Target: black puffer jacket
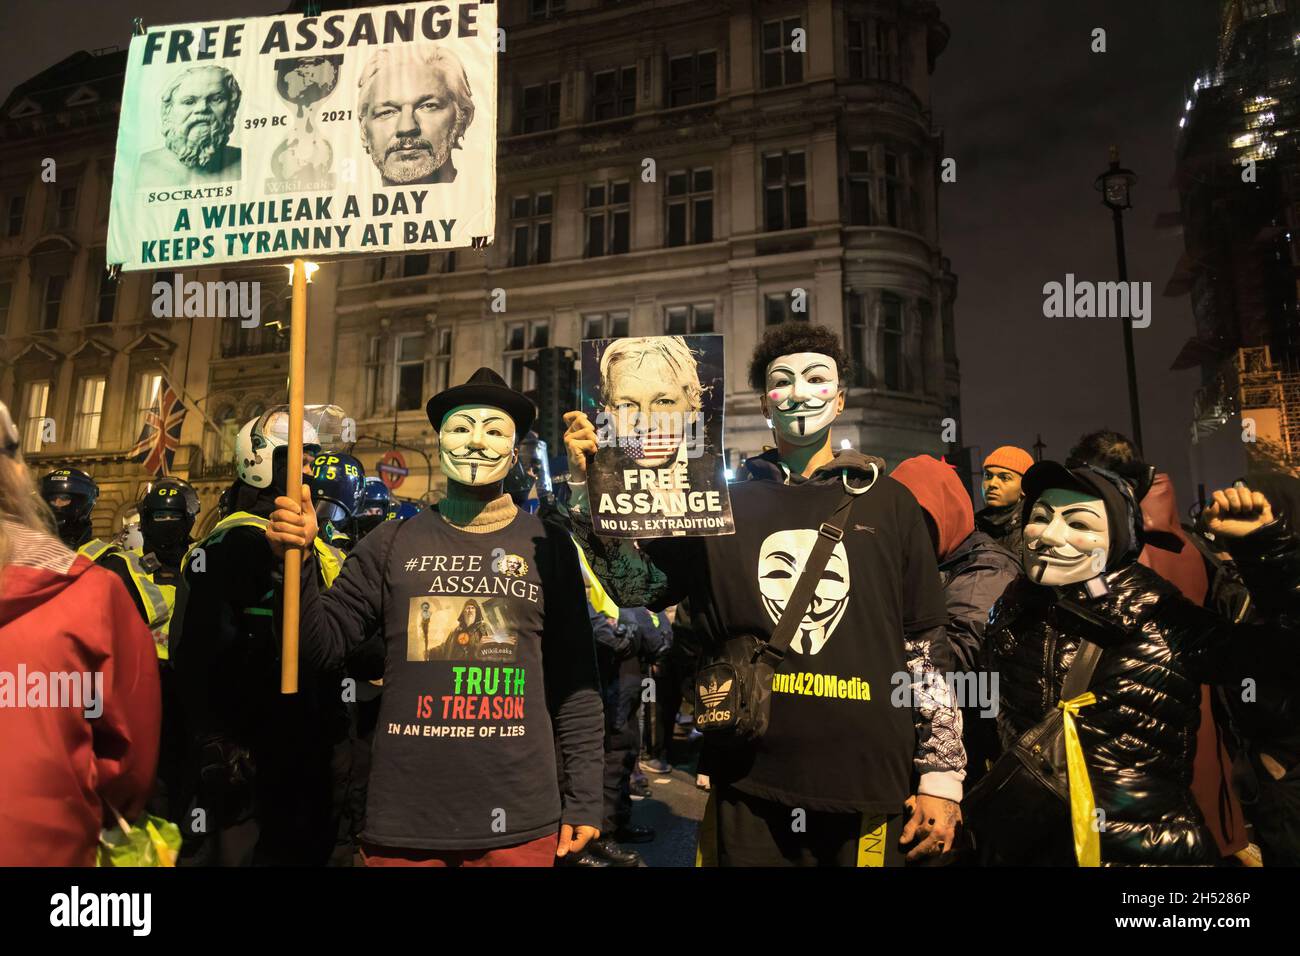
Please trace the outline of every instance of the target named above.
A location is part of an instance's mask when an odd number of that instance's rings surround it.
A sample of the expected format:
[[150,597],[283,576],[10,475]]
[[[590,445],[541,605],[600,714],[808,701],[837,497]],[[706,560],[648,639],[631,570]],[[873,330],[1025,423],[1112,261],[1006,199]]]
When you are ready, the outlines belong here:
[[[1063,682],[1083,636],[1104,648],[1089,687],[1098,701],[1081,709],[1076,720],[1097,807],[1106,813],[1100,843],[1102,864],[1188,865],[1213,863],[1217,852],[1190,791],[1202,682],[1239,686],[1243,678],[1264,673],[1295,672],[1299,644],[1285,628],[1231,624],[1185,599],[1174,586],[1134,561],[1104,575],[1110,593],[1094,600],[1080,584],[1056,589],[1017,580],[994,606],[986,639],[988,666],[1000,673],[1001,697],[998,726],[1004,749],[1047,715],[1059,700]],[[1243,575],[1261,571],[1243,546]],[[1275,569],[1283,565],[1277,547],[1270,549]],[[1069,859],[1041,862],[1070,865]]]

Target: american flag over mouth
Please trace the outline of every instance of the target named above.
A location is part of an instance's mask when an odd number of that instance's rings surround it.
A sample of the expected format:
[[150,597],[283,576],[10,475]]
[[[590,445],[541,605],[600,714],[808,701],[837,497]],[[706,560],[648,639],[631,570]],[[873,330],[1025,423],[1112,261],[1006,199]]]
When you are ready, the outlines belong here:
[[154,476],[167,475],[171,468],[179,440],[186,409],[169,385],[157,394],[153,405],[146,414],[139,440],[127,455],[134,461],[143,462],[145,471]]
[[666,456],[675,452],[681,443],[681,434],[653,432],[648,434],[620,436],[617,441],[618,447],[632,459],[651,459]]

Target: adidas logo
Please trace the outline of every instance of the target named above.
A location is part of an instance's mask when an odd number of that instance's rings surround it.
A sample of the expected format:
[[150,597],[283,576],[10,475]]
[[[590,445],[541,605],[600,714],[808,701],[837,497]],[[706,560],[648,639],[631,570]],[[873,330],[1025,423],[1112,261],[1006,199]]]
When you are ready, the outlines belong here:
[[876,533],[874,527],[869,526],[855,523],[854,528],[855,531],[863,531],[871,533]]
[[732,685],[732,680],[726,680],[720,687],[715,678],[707,687],[702,684],[697,688],[699,697],[709,709],[713,709],[726,698]]

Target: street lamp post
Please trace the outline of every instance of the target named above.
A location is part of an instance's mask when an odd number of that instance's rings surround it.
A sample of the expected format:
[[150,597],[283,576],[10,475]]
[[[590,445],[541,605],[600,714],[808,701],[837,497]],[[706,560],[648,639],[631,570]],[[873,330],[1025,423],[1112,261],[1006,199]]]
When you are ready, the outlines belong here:
[[[1128,278],[1123,223],[1123,211],[1131,207],[1131,189],[1137,178],[1133,171],[1120,166],[1118,148],[1113,145],[1110,149],[1110,161],[1108,169],[1096,178],[1095,186],[1103,195],[1103,204],[1112,210],[1119,279],[1121,283],[1128,283]],[[1121,317],[1130,407],[1132,439],[1138,452],[1142,453],[1142,438],[1137,377],[1133,343],[1131,317]]]

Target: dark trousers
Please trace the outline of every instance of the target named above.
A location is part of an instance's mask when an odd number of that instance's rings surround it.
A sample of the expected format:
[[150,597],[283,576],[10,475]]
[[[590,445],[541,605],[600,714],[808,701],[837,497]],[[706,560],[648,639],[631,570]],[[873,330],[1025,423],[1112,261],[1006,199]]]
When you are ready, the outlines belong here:
[[1275,779],[1253,753],[1238,759],[1250,762],[1251,776],[1250,786],[1243,788],[1243,806],[1254,827],[1256,842],[1260,845],[1264,866],[1300,866],[1300,763],[1294,766],[1280,779]]
[[654,680],[655,700],[646,703],[646,731],[645,750],[649,757],[670,761],[669,753],[677,717],[683,696],[683,678],[679,662],[671,656],[652,666],[650,674]]
[[605,716],[604,759],[604,800],[602,834],[612,834],[617,828],[628,825],[631,817],[630,777],[639,753],[640,731],[638,716],[641,698],[641,674],[639,661],[634,658],[622,662],[602,661],[602,684]]
[[[725,785],[716,792],[706,812],[715,815],[701,830],[701,856],[705,864],[730,867],[903,866],[905,855],[897,843],[904,822],[902,815],[867,817],[857,812],[841,813],[802,810],[742,793]],[[703,846],[706,838],[715,841],[713,848]]]

